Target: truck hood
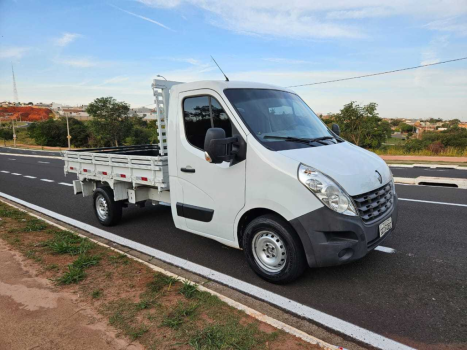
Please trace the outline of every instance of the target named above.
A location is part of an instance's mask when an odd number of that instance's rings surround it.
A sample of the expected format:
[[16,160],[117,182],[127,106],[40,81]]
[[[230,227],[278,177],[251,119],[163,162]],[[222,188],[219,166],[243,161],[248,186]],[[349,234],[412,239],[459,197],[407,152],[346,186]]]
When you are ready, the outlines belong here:
[[[373,153],[347,142],[343,142],[338,144],[314,147],[280,151],[279,153],[287,157],[314,168],[331,177],[341,185],[349,195],[354,196],[374,190],[389,182],[391,178],[391,173],[388,166],[380,157]],[[377,172],[381,173],[382,181],[379,181],[379,176]]]

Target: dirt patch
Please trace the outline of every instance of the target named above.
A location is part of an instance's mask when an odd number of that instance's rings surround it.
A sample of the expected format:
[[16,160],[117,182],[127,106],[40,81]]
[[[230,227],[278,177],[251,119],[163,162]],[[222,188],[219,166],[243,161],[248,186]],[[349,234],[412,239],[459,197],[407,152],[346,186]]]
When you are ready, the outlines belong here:
[[46,120],[53,117],[53,113],[50,109],[46,108],[24,107],[0,107],[0,117],[4,118],[13,119],[24,121],[30,121],[30,122]]
[[0,240],[0,265],[5,268],[0,269],[0,321],[2,325],[0,332],[0,342],[2,349],[90,349],[143,349],[139,344],[132,344],[126,339],[116,337],[116,332],[106,324],[106,320],[88,306],[79,302],[77,296],[73,293],[57,290],[49,280],[40,277],[36,264],[32,263],[20,254],[8,247],[4,240]]
[[[60,230],[0,202],[0,238],[7,242],[0,245],[0,265],[10,267],[0,272],[0,323],[9,325],[0,331],[0,344],[9,344],[11,349],[33,348],[38,345],[45,349],[108,349],[118,349],[131,344],[134,348],[163,349],[316,349],[320,348],[259,321],[229,306],[211,294],[199,291],[196,286],[153,271],[148,266],[68,232]],[[27,337],[19,336],[23,332],[29,333]]]

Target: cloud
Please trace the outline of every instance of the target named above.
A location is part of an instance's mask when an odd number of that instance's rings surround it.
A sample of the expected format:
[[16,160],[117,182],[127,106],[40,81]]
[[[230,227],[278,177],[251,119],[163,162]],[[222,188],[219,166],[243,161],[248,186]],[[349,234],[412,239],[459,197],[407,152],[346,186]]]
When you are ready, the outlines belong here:
[[63,59],[58,59],[54,60],[54,62],[59,64],[66,65],[71,67],[80,68],[89,68],[98,66],[100,64],[96,61],[88,58],[65,58]]
[[103,85],[112,84],[116,84],[129,80],[129,78],[124,76],[117,76],[110,79],[105,80],[103,84]]
[[23,47],[8,47],[4,48],[1,48],[0,53],[0,58],[15,59],[19,59],[23,57],[25,53],[29,51],[30,49],[31,48]]
[[357,10],[335,11],[328,12],[326,16],[327,19],[341,20],[344,19],[356,19],[371,18],[388,16],[394,13],[394,12],[388,9],[379,7],[371,7]]
[[[147,6],[170,9],[191,6],[204,10],[208,23],[221,28],[243,34],[300,39],[347,38],[363,38],[372,34],[366,32],[364,24],[359,22],[364,19],[394,16],[410,16],[418,18],[426,18],[430,20],[440,20],[451,16],[456,18],[467,14],[467,7],[464,0],[415,0],[410,2],[399,0],[380,0],[375,7],[375,0],[339,0],[335,1],[323,0],[294,0],[290,1],[276,0],[233,0],[136,0]],[[457,31],[463,32],[466,20],[453,24],[441,26],[433,24],[438,30]]]
[[465,19],[459,21],[453,17],[448,19],[443,19],[434,21],[429,23],[425,25],[426,28],[437,31],[447,32],[451,32],[461,36],[467,36],[467,19],[463,18]]
[[288,59],[282,58],[263,58],[264,61],[273,62],[273,63],[292,64],[314,64],[315,62],[303,60]]
[[176,7],[181,4],[182,0],[136,0],[139,2],[148,6],[154,7],[167,8],[171,8]]
[[55,45],[59,46],[64,47],[71,43],[82,35],[74,33],[69,33],[65,32],[60,38],[55,39]]
[[151,19],[134,13],[120,8],[116,6],[109,4],[109,6],[111,6],[119,10],[135,17],[139,18],[157,25],[165,29],[172,31],[174,31],[174,30],[159,22]]

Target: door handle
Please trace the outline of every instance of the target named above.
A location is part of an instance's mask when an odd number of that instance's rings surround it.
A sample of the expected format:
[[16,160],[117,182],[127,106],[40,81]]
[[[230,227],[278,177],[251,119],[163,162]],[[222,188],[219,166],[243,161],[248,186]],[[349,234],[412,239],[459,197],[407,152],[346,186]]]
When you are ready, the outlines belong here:
[[183,172],[190,173],[195,173],[195,169],[191,168],[186,168],[187,167],[179,169]]

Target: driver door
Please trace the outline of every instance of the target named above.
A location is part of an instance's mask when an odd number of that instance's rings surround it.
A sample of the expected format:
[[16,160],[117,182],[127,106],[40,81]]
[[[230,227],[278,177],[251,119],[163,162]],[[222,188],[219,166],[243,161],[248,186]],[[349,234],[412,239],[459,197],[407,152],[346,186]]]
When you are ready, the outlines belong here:
[[192,92],[180,93],[179,99],[182,113],[178,114],[180,128],[177,140],[177,169],[179,181],[183,192],[183,203],[177,203],[177,215],[185,218],[188,230],[206,236],[214,236],[221,240],[234,241],[234,222],[239,211],[243,208],[245,201],[246,161],[242,161],[232,166],[228,163],[216,164],[209,163],[205,160],[204,149],[204,141],[207,130],[212,127],[219,127],[224,129],[228,138],[234,134],[240,134],[245,140],[245,135],[236,122],[220,96],[212,90],[205,89],[196,91],[196,95]]

